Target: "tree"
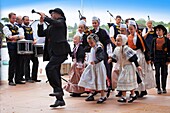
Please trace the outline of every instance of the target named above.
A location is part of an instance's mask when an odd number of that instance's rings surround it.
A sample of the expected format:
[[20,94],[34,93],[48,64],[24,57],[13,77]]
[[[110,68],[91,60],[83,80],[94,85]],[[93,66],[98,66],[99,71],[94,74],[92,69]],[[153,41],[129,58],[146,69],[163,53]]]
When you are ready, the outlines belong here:
[[77,29],[78,27],[76,22],[74,25],[74,29]]
[[9,22],[9,18],[5,17],[0,20],[3,20],[5,22]]

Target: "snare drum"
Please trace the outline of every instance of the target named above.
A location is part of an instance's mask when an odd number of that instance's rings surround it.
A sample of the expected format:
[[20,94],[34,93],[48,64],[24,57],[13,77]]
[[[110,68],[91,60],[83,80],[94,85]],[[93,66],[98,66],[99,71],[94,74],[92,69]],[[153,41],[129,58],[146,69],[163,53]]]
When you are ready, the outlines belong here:
[[31,40],[27,40],[24,39],[17,41],[17,53],[20,54],[33,54],[33,41]]
[[40,57],[44,55],[43,54],[44,49],[43,51],[44,45],[45,44],[36,44],[35,46],[34,44],[35,50],[35,55],[36,57]]

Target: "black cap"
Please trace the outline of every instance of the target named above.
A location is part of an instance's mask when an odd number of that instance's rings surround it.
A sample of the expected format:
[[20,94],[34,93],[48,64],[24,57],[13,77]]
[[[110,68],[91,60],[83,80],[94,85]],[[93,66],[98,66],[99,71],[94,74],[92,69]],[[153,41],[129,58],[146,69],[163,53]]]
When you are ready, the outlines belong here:
[[57,8],[49,10],[50,15],[52,12],[55,12],[59,14],[66,20],[64,13],[60,8]]
[[156,34],[156,29],[158,28],[163,30],[165,36],[167,33],[167,29],[162,25],[158,25],[154,27],[154,31]]

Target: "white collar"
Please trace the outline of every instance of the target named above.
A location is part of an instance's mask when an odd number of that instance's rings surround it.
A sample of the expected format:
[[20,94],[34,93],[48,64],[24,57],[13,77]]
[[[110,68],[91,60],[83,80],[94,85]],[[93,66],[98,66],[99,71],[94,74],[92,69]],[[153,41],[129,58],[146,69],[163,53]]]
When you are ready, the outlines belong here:
[[136,45],[137,41],[137,33],[135,31],[133,41],[134,45]]
[[165,36],[158,36],[158,38],[163,38]]
[[22,25],[28,27],[32,27],[29,25],[22,24]]
[[99,26],[95,31],[95,33],[99,32]]
[[16,24],[14,23],[13,25],[11,22],[7,23],[13,26]]

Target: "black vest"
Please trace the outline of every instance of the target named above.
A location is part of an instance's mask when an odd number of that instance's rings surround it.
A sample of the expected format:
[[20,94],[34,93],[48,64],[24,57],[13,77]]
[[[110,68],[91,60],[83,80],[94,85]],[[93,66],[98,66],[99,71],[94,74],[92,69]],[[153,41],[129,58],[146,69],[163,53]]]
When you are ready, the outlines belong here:
[[28,40],[34,40],[33,35],[33,31],[31,27],[29,26],[23,26],[25,39]]
[[[7,26],[12,33],[12,37],[14,35],[18,35],[19,34],[18,29],[18,27],[16,25],[12,26],[11,24],[7,24],[4,26]],[[10,39],[6,37],[6,41],[12,41]]]
[[[153,38],[156,36],[154,32],[155,31],[150,31],[150,32],[145,39],[147,45],[150,51],[151,51],[151,50],[152,46],[151,48],[152,44]],[[146,34],[148,32],[148,28],[146,28]]]
[[120,27],[117,25],[113,25],[114,31],[114,39],[116,39],[117,35],[120,34]]

